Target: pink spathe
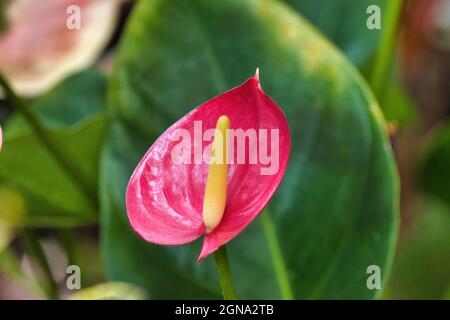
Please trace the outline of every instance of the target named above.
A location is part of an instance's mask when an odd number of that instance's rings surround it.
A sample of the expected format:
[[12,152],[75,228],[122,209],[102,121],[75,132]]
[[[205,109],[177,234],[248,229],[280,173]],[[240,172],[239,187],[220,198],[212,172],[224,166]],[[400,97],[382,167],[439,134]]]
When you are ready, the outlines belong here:
[[[281,181],[287,165],[290,151],[290,135],[287,121],[283,112],[277,104],[262,91],[257,74],[241,85],[222,94],[204,103],[180,119],[160,136],[150,148],[139,163],[130,179],[126,194],[126,204],[129,220],[134,230],[144,239],[149,242],[162,245],[180,245],[193,241],[204,234],[203,245],[198,262],[232,239],[248,226],[261,212],[273,196]],[[209,165],[205,162],[180,163],[172,161],[172,150],[179,142],[174,138],[177,129],[183,129],[194,137],[194,122],[201,121],[203,130],[214,129],[218,118],[223,115],[229,116],[231,129],[278,129],[278,170],[271,175],[263,175],[261,169],[267,164],[255,163],[229,163],[228,168],[226,208],[220,224],[207,235],[202,213],[205,188]],[[202,141],[200,146],[194,142],[192,153],[197,148],[206,148],[212,141]],[[271,153],[273,147],[269,144],[267,152]],[[244,146],[249,149],[249,142]]]

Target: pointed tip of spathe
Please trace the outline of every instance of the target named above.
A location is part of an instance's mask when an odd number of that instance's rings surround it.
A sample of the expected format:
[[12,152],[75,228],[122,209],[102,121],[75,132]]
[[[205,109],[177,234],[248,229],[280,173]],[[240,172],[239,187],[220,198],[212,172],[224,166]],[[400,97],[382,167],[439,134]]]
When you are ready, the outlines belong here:
[[254,75],[252,78],[256,81],[257,86],[261,91],[262,89],[260,81],[260,69],[261,68],[257,67]]
[[214,252],[218,249],[220,245],[218,246],[213,244],[217,241],[215,240],[214,239],[214,233],[210,233],[205,235],[202,246],[201,251],[197,260],[197,265],[201,263],[205,258]]
[[208,253],[203,249],[205,248],[202,248],[201,252],[196,262],[198,266],[204,259],[205,258],[210,254]]

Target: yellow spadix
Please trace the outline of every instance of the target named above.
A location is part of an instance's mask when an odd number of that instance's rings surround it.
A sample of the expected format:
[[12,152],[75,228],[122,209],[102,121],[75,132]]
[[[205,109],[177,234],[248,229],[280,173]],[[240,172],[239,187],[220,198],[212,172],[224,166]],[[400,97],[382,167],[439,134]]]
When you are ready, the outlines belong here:
[[228,170],[227,159],[228,141],[227,130],[230,126],[230,121],[228,117],[223,114],[218,120],[216,125],[214,138],[211,150],[211,158],[206,185],[203,206],[203,218],[207,233],[211,232],[215,228],[216,228],[222,219],[226,204],[227,192],[227,176]]

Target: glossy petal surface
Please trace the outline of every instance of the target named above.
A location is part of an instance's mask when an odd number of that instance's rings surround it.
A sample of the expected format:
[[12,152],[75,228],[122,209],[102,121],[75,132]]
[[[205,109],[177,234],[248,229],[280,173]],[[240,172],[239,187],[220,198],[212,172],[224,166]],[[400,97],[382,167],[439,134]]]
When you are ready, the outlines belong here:
[[[244,133],[251,131],[258,134],[258,142],[266,145],[268,151],[263,153],[270,157],[276,149],[272,150],[272,132],[278,132],[278,160],[278,164],[271,174],[263,173],[269,166],[267,159],[262,161],[257,149],[245,139],[245,163],[238,163],[238,151],[243,152],[238,143],[231,154],[234,160],[229,165],[227,203],[222,221],[212,232],[206,235],[199,261],[233,238],[255,219],[269,201],[280,183],[287,164],[290,150],[290,138],[288,126],[285,116],[277,104],[262,91],[258,78],[254,76],[241,85],[204,103],[182,118],[161,135],[151,147],[138,165],[129,182],[126,199],[128,216],[132,226],[141,237],[150,242],[166,245],[177,245],[192,241],[206,232],[202,216],[203,201],[208,168],[208,164],[194,155],[196,148],[200,148],[206,156],[211,142],[208,138],[198,140],[199,131],[202,135],[209,129],[214,129],[218,118],[222,115],[227,115],[231,123],[231,129],[242,129]],[[190,164],[178,164],[172,161],[171,153],[180,140],[175,138],[179,129],[185,129],[191,138],[192,144]],[[258,155],[256,160],[250,161],[250,155]],[[266,129],[266,135],[261,135],[259,129]],[[201,131],[197,130],[201,123]]]

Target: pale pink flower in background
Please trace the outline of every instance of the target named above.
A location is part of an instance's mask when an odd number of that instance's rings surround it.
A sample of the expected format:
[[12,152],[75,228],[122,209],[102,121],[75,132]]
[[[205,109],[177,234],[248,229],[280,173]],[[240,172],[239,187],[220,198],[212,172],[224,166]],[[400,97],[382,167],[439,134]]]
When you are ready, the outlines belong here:
[[[22,95],[31,96],[37,95],[45,91],[69,75],[90,65],[96,60],[109,41],[115,28],[120,6],[121,0],[14,0],[9,4],[6,12],[8,21],[6,31],[0,35],[0,69],[12,83],[13,87]],[[68,24],[72,13],[68,8],[74,6],[80,10],[80,29],[69,28]]]

